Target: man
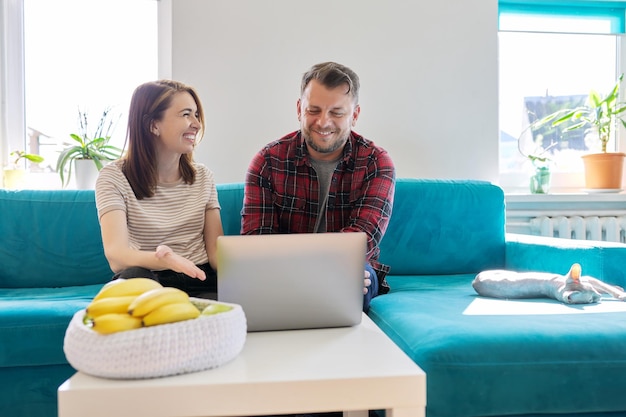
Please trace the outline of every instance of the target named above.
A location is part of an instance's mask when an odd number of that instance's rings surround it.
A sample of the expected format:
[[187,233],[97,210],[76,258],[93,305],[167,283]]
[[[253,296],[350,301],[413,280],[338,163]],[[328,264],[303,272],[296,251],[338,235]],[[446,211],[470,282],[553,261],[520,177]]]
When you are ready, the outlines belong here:
[[333,62],[316,64],[302,76],[301,96],[297,103],[297,112],[300,129],[266,145],[252,160],[246,173],[244,204],[242,212],[242,234],[341,232],[365,232],[368,238],[364,285],[364,311],[368,310],[371,298],[389,290],[384,277],[390,268],[378,262],[380,242],[386,230],[392,210],[395,179],[395,168],[388,152],[352,131],[360,114],[359,97],[359,78],[351,69]]

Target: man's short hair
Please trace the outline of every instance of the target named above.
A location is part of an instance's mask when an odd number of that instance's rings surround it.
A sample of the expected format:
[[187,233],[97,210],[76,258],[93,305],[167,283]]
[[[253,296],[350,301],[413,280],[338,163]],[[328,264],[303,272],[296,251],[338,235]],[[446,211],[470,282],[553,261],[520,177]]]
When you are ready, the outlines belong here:
[[301,85],[301,96],[311,80],[316,80],[328,88],[334,88],[346,84],[348,88],[347,94],[351,95],[355,104],[357,104],[360,85],[358,75],[349,68],[340,64],[333,62],[325,62],[314,65],[303,75]]

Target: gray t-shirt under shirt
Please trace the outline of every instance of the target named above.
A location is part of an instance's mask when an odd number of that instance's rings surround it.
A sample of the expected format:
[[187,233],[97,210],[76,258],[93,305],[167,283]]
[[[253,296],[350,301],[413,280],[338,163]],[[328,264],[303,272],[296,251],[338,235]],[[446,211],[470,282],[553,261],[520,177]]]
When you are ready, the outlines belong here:
[[319,182],[320,195],[319,199],[320,203],[319,211],[314,231],[318,233],[326,232],[326,212],[330,186],[333,173],[338,163],[338,160],[332,161],[322,161],[311,158],[311,163],[317,174]]

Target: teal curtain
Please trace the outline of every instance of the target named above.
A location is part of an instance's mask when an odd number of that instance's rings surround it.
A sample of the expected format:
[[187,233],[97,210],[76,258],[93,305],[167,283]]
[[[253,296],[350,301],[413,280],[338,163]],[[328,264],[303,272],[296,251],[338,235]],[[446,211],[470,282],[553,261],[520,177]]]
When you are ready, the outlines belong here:
[[626,7],[626,1],[603,1],[581,0],[499,0],[498,5],[498,11],[499,17],[504,14],[525,14],[529,15],[561,17],[584,19],[608,19],[611,23],[611,34],[625,33]]

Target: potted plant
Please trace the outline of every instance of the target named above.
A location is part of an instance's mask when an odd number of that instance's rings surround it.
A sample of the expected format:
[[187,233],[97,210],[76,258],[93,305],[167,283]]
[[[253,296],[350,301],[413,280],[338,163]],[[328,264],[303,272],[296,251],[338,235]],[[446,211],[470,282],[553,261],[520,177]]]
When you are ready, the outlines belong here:
[[75,142],[63,150],[58,157],[56,169],[60,176],[63,187],[67,186],[71,178],[74,169],[76,177],[77,188],[82,189],[93,188],[98,173],[106,163],[119,158],[122,154],[122,149],[109,144],[115,124],[110,115],[111,108],[107,108],[103,112],[92,136],[88,128],[88,113],[78,110],[79,132],[70,134],[71,139]]
[[625,74],[621,74],[609,94],[603,96],[593,89],[590,92],[585,105],[570,109],[561,109],[546,116],[535,123],[539,125],[549,123],[554,127],[558,126],[567,122],[571,123],[563,129],[563,133],[579,129],[586,128],[586,137],[592,138],[599,145],[598,152],[584,155],[583,160],[585,168],[585,176],[586,188],[591,189],[614,190],[621,190],[623,166],[625,154],[621,152],[607,152],[607,143],[615,136],[615,132],[620,124],[626,128],[626,122],[622,116],[626,109],[626,103],[619,100],[620,86]]
[[550,184],[552,159],[548,156],[550,149],[557,145],[555,142],[544,148],[541,144],[543,143],[543,137],[541,134],[535,141],[535,145],[533,150],[528,152],[523,149],[522,142],[523,133],[518,139],[518,150],[523,156],[529,160],[533,168],[533,172],[530,178],[530,183],[529,185],[531,194],[547,194],[550,188]]
[[24,167],[20,165],[20,161],[25,160],[35,163],[40,163],[45,160],[42,156],[35,154],[27,153],[21,150],[16,150],[10,153],[11,163],[4,169],[3,176],[3,183],[5,188],[10,189],[15,189],[20,188],[24,181],[25,172]]

